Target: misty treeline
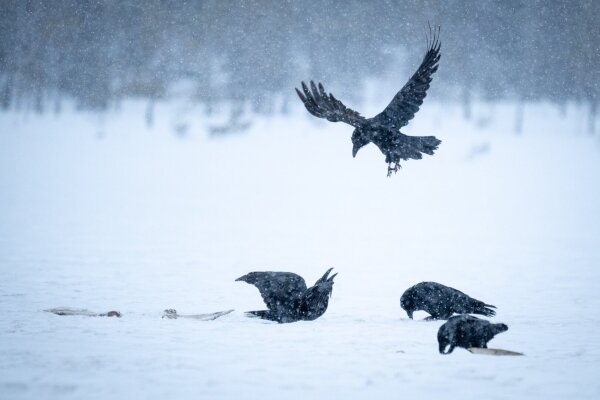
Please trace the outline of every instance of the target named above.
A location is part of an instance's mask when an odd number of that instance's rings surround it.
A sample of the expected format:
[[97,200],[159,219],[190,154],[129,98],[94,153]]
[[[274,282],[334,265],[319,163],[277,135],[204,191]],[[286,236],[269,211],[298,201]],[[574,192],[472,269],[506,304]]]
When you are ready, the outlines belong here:
[[473,99],[532,101],[544,100],[563,104],[569,101],[585,102],[595,111],[600,91],[600,1],[554,1],[544,0],[464,1],[442,0],[416,1],[357,1],[307,0],[298,1],[220,0],[193,1],[159,0],[55,0],[51,1],[3,0],[0,4],[0,106],[4,108],[44,110],[57,109],[66,98],[81,108],[103,110],[127,98],[139,98],[154,102],[185,94],[192,100],[210,107],[224,102],[250,105],[255,112],[278,112],[295,94],[292,89],[302,80],[320,80],[339,97],[360,100],[363,86],[368,79],[390,77],[399,85],[403,84],[421,60],[426,44],[427,23],[442,26],[442,63],[431,91],[432,96],[443,100],[467,102]]

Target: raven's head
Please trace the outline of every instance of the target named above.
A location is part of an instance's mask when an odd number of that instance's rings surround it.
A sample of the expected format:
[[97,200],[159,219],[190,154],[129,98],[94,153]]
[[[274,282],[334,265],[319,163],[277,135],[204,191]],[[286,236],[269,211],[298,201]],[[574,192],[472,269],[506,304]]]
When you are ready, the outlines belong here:
[[321,278],[320,278],[315,282],[315,286],[320,284],[330,282],[332,286],[333,282],[333,278],[337,275],[337,273],[329,277],[329,273],[333,270],[333,268],[329,268]]
[[456,346],[455,339],[454,335],[443,325],[439,330],[437,335],[439,347],[439,352],[442,354],[448,354],[452,352]]
[[300,310],[304,320],[313,320],[324,314],[328,306],[328,302],[331,295],[334,282],[333,280],[338,273],[329,276],[329,274],[333,268],[329,268],[321,278],[316,281],[315,285],[310,288],[308,288],[303,297],[301,303]]
[[235,281],[240,281],[245,282],[249,284],[255,284],[259,275],[259,273],[255,272],[251,272],[249,273],[236,279]]
[[356,128],[353,132],[352,137],[353,148],[352,153],[354,158],[355,157],[360,148],[371,142],[371,138],[364,129],[360,128]]
[[320,295],[326,295],[328,299],[331,295],[334,282],[333,280],[337,274],[337,273],[330,276],[329,275],[333,268],[329,268],[321,278],[316,281],[314,286],[310,289],[314,289]]
[[409,318],[412,319],[413,317],[413,313],[416,309],[413,293],[411,289],[408,289],[401,297],[400,302],[401,308],[405,310],[406,311]]

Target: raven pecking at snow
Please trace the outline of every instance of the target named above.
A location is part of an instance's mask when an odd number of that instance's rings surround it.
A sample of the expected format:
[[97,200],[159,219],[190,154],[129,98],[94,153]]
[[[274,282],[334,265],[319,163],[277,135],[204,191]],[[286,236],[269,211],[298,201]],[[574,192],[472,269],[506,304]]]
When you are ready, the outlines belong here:
[[478,314],[490,317],[495,315],[494,306],[475,299],[456,289],[434,282],[421,282],[411,287],[405,291],[401,297],[400,302],[401,307],[406,311],[408,316],[412,319],[414,311],[424,310],[431,315],[426,320],[446,319],[450,318],[454,313],[461,314]]
[[484,320],[468,315],[458,315],[451,318],[439,328],[437,337],[438,337],[439,352],[442,354],[448,354],[453,351],[455,347],[461,347],[467,349],[474,347],[477,348],[487,348],[487,343],[497,334],[508,330],[508,326],[502,323],[493,324],[488,321]]
[[308,289],[303,278],[296,274],[288,272],[251,272],[235,280],[241,281],[257,286],[269,310],[251,311],[246,313],[264,319],[284,323],[294,322],[302,320],[315,320],[324,314],[328,306],[328,302],[332,292],[333,280],[337,273],[329,277],[332,267],[312,286]]
[[437,71],[441,55],[440,51],[439,28],[433,34],[433,38],[428,42],[427,51],[421,64],[417,70],[404,86],[395,96],[387,107],[379,114],[372,118],[366,119],[357,112],[347,107],[330,93],[326,93],[321,83],[310,82],[310,88],[302,81],[302,92],[296,88],[296,92],[309,112],[316,117],[324,118],[332,122],[344,122],[355,127],[352,137],[353,148],[352,153],[354,158],[359,149],[372,141],[385,156],[388,164],[388,177],[400,168],[400,160],[421,159],[422,153],[433,155],[441,141],[433,136],[420,137],[403,135],[400,131],[414,116],[423,102],[432,79],[432,75]]

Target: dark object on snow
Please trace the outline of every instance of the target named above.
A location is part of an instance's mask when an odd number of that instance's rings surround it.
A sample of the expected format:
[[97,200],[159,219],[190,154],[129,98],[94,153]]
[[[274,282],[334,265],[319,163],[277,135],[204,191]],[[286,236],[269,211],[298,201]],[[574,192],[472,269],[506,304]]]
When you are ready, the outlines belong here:
[[268,320],[284,323],[294,322],[302,320],[315,320],[324,314],[328,306],[328,302],[332,292],[333,280],[337,273],[327,277],[333,268],[330,268],[311,288],[307,288],[306,284],[303,278],[296,274],[288,272],[252,272],[236,279],[256,286],[259,290],[269,310],[253,311],[246,313]]
[[491,309],[496,307],[472,298],[460,291],[450,287],[434,282],[422,282],[407,289],[401,297],[400,302],[401,307],[407,312],[409,318],[413,319],[413,312],[423,310],[431,315],[426,320],[446,319],[450,318],[454,313],[459,314],[478,314],[490,317],[495,315],[495,311]]
[[421,64],[415,73],[381,113],[370,119],[366,119],[357,112],[348,108],[331,94],[326,93],[321,82],[317,87],[312,80],[309,87],[302,81],[302,91],[295,90],[309,112],[316,117],[324,118],[332,122],[344,122],[356,128],[352,135],[353,149],[352,153],[354,158],[360,148],[371,142],[375,144],[386,157],[385,161],[388,165],[388,177],[393,172],[397,172],[400,167],[400,160],[421,159],[422,153],[433,155],[441,141],[433,136],[421,137],[403,135],[400,131],[414,116],[423,102],[432,79],[432,75],[437,71],[440,55],[439,26],[433,37],[428,43],[427,51]]
[[117,311],[109,311],[106,313],[97,313],[90,311],[86,309],[79,309],[65,307],[61,307],[57,308],[43,310],[57,315],[64,316],[78,316],[101,317],[122,317],[121,313]]
[[494,324],[470,315],[458,315],[451,318],[438,329],[438,336],[439,352],[442,354],[448,354],[452,352],[455,347],[461,347],[466,349],[473,348],[487,348],[487,343],[497,334],[508,330],[508,326],[502,323]]
[[233,309],[228,310],[224,311],[204,314],[200,314],[188,315],[178,314],[175,309],[165,309],[162,318],[174,319],[183,318],[196,319],[204,321],[214,320],[220,317],[228,314],[234,311]]

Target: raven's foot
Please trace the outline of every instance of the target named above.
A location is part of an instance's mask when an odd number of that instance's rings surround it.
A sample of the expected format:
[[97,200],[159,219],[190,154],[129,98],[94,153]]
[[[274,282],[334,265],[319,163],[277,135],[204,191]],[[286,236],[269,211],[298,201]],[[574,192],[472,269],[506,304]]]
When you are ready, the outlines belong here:
[[392,172],[397,173],[397,172],[401,167],[399,162],[395,162],[394,165],[393,169],[392,167],[392,162],[388,163],[388,168],[387,177],[390,177],[392,173]]

